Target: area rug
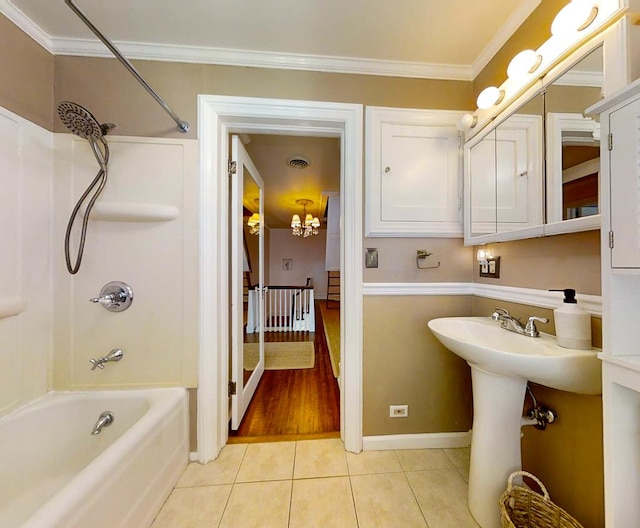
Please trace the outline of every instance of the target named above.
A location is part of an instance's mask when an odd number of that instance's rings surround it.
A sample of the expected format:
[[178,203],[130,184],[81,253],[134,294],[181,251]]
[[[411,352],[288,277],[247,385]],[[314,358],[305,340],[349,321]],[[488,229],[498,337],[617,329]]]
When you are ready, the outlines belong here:
[[[315,352],[313,342],[268,342],[264,343],[265,357],[265,370],[273,370],[304,369],[313,368],[315,363]],[[244,366],[245,370],[252,370],[258,361],[259,349],[259,343],[244,343]]]
[[340,308],[326,308],[326,301],[320,301],[320,306],[325,336],[329,352],[333,374],[336,379],[340,377],[340,363],[341,359],[340,342]]

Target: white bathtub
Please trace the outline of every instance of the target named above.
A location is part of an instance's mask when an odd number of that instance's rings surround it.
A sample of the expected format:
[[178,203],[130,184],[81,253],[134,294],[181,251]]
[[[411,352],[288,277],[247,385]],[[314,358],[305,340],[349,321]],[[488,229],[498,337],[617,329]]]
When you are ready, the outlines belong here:
[[[188,461],[188,402],[186,390],[170,388],[126,391],[106,391],[50,393],[0,420],[0,528],[144,528],[150,525]],[[95,436],[90,435],[100,413],[107,410],[114,412],[114,422]]]

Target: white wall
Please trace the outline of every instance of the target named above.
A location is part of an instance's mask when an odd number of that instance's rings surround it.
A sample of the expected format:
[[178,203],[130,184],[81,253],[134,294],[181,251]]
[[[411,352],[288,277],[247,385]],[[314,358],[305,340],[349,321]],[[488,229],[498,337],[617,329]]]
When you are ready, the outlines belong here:
[[[293,236],[290,229],[270,229],[269,258],[269,275],[266,281],[268,285],[305,285],[307,277],[312,277],[314,285],[314,295],[316,299],[326,299],[326,291],[327,275],[325,268],[326,230],[321,229],[318,235],[306,238]],[[283,270],[283,259],[292,259],[292,270]]]
[[48,376],[52,353],[52,308],[55,302],[52,298],[51,258],[52,134],[41,128],[0,107],[0,248],[2,252],[0,259],[0,415],[22,404],[45,393],[49,385]]
[[[184,140],[120,137],[107,137],[110,148],[109,179],[91,215],[82,267],[76,275],[69,275],[64,264],[63,239],[68,218],[75,202],[96,174],[97,164],[86,141],[70,134],[55,134],[55,179],[54,262],[56,306],[55,313],[55,385],[57,389],[85,388],[98,386],[127,387],[178,385],[193,387],[197,384],[198,278],[198,149],[196,140]],[[104,284],[114,280],[124,281],[134,289],[134,302],[126,312],[114,313],[87,301],[97,295]],[[105,355],[113,348],[122,348],[125,357],[118,363],[107,364],[104,370],[91,371],[89,359]],[[141,212],[154,207],[169,218],[143,218]],[[109,212],[113,208],[121,210],[125,215]]]

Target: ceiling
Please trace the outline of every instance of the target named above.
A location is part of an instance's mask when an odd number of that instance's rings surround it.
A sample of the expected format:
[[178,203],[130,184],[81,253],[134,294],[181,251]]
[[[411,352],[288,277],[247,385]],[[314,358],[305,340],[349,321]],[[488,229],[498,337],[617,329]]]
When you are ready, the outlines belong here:
[[[74,0],[74,4],[129,58],[149,58],[300,69],[471,80],[538,5],[541,0],[284,0],[190,0],[186,2],[165,0]],[[54,54],[109,55],[106,49],[80,21],[63,0],[0,0],[0,11]]]
[[[340,192],[340,138],[269,135],[241,135],[245,148],[264,181],[264,209],[266,225],[271,228],[290,228],[292,214],[298,213],[302,218],[302,209],[295,201],[303,199],[314,201],[312,205],[307,206],[307,212],[320,218],[324,217],[326,202],[326,192]],[[309,162],[306,168],[292,168],[287,161],[291,158],[301,156]],[[244,205],[252,212],[257,212],[257,208],[251,199]]]

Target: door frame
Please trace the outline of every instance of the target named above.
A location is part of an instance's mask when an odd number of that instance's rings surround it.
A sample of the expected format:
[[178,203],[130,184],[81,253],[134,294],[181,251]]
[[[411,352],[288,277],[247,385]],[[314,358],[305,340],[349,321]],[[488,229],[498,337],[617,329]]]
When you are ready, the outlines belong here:
[[198,461],[205,463],[216,458],[227,441],[229,412],[227,390],[229,371],[229,188],[228,167],[229,133],[278,133],[292,135],[338,137],[341,142],[341,173],[340,177],[341,207],[341,351],[340,406],[341,436],[347,451],[357,453],[362,450],[362,323],[362,192],[363,106],[355,104],[206,95],[198,95],[198,119],[200,162],[200,269],[199,350],[197,424]]

